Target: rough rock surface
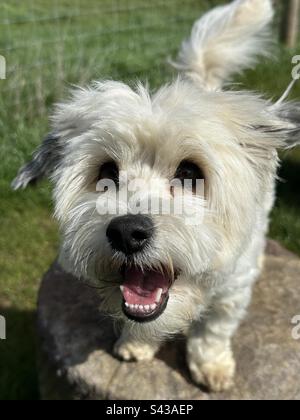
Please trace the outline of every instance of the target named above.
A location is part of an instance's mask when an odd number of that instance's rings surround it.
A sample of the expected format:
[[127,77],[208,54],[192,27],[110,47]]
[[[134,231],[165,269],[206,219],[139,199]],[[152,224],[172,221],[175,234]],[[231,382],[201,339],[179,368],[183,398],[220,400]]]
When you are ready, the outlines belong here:
[[253,301],[248,317],[244,322],[234,340],[234,348],[238,366],[235,388],[228,393],[216,394],[206,394],[191,382],[185,362],[184,340],[178,341],[177,345],[169,344],[164,346],[152,363],[128,363],[120,362],[112,356],[112,348],[116,337],[111,320],[98,311],[99,299],[94,291],[62,272],[58,265],[54,264],[44,278],[41,286],[38,309],[39,351],[39,365],[41,394],[44,399],[193,399],[205,400],[226,399],[300,399],[300,342],[292,338],[292,320],[300,311],[300,260],[292,254],[283,249],[276,243],[270,241],[268,245],[265,270],[255,289]]

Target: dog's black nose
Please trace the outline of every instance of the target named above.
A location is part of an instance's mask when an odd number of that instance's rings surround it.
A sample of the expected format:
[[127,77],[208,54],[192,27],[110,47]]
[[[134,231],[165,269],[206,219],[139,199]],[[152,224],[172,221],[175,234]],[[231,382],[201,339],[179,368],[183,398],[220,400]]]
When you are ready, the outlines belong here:
[[106,235],[111,245],[114,250],[123,252],[124,254],[129,255],[142,251],[151,239],[154,233],[154,225],[152,220],[150,217],[142,215],[127,215],[125,216],[118,217],[112,220],[107,229]]

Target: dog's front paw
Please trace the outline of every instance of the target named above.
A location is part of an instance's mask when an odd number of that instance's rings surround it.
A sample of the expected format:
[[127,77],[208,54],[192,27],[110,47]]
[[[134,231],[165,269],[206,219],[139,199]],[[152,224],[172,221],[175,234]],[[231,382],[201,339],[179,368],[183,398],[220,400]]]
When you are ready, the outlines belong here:
[[230,349],[222,351],[218,348],[211,347],[207,348],[203,344],[202,347],[198,340],[190,340],[188,348],[188,363],[191,375],[196,384],[205,386],[210,392],[220,392],[229,390],[234,384],[234,377],[236,368],[236,364]]
[[125,361],[151,361],[154,357],[157,350],[157,347],[144,343],[137,342],[133,341],[126,341],[121,337],[116,343],[114,347],[114,353],[116,357],[120,358]]
[[235,367],[235,363],[233,359],[226,362],[225,361],[219,362],[211,362],[205,363],[199,366],[192,361],[189,365],[190,371],[193,379],[198,385],[202,385],[206,387],[209,391],[214,392],[220,392],[229,390],[234,384]]

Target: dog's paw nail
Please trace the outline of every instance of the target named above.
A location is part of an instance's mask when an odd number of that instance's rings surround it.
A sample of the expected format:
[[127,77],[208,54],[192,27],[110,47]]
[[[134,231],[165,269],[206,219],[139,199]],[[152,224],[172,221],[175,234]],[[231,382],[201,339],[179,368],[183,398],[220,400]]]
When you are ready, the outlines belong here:
[[116,357],[121,359],[125,361],[129,361],[132,360],[132,357],[126,346],[122,345],[117,342],[114,347],[114,348],[113,352]]

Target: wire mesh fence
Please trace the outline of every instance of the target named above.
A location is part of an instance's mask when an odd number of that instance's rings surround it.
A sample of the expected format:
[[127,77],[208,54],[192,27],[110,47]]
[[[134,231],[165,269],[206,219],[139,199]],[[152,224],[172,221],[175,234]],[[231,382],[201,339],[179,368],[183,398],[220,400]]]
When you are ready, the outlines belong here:
[[93,79],[110,78],[128,81],[136,79],[148,80],[155,86],[170,76],[170,70],[166,64],[166,58],[175,54],[181,40],[187,35],[194,20],[203,12],[216,5],[227,3],[227,0],[132,0],[7,0],[0,3],[0,55],[6,59],[6,80],[0,81],[0,116],[9,113],[11,117],[33,117],[46,114],[48,106],[61,97],[65,88],[73,84],[82,85]]
[[0,4],[0,53],[6,60],[6,80],[1,82],[0,88],[2,100],[5,104],[5,111],[17,116],[24,115],[31,117],[45,113],[47,107],[60,97],[64,88],[72,84],[82,85],[93,79],[110,78],[125,80],[139,78],[146,79],[155,84],[167,77],[169,71],[166,65],[167,56],[174,54],[182,38],[187,34],[194,19],[203,11],[220,2],[205,0],[152,0],[148,3],[144,0],[61,0],[9,0]]

